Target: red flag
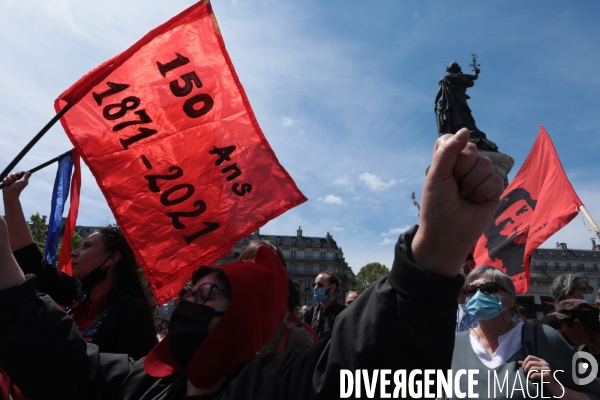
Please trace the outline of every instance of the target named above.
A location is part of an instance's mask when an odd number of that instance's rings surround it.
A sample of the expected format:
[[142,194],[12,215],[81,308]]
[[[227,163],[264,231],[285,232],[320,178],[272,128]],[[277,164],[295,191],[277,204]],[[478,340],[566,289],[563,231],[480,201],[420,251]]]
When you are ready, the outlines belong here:
[[540,126],[540,132],[530,153],[521,168],[503,194],[493,220],[477,243],[474,255],[477,265],[490,265],[500,269],[512,277],[518,294],[527,292],[530,276],[529,258],[541,244],[575,217],[582,203],[574,191],[565,174],[550,138],[544,128]]
[[153,288],[160,305],[173,297],[190,278],[191,272],[199,266],[210,264],[230,251],[234,243],[275,217],[307,200],[280,164],[261,131],[227,53],[209,2],[201,1],[152,31],[129,49],[89,73],[59,97],[55,104],[57,110],[70,103],[74,107],[60,120],[67,134],[95,177],[115,216]]

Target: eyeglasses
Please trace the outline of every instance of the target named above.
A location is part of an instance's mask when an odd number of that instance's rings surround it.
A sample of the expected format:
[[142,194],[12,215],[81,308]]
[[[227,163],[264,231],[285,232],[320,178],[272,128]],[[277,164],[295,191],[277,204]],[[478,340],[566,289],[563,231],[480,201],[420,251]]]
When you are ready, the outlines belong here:
[[311,285],[314,287],[324,288],[322,287],[325,285],[330,285],[330,283],[319,282],[315,282]]
[[204,305],[208,300],[213,289],[215,288],[230,297],[232,295],[228,291],[220,287],[214,283],[205,283],[198,287],[196,291],[189,292],[185,295],[185,299],[187,300],[193,297],[195,303]]
[[501,287],[498,283],[494,282],[487,282],[478,286],[474,285],[468,285],[463,288],[463,293],[467,296],[471,296],[475,295],[478,290],[485,294],[496,294],[500,290],[505,291],[505,289]]

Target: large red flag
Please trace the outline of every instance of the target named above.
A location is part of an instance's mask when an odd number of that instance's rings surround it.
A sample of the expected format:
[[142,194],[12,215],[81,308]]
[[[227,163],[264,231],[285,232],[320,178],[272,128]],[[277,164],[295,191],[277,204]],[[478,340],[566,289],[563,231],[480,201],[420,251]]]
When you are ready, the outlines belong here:
[[55,104],[57,110],[70,104],[73,108],[60,120],[70,139],[94,175],[113,212],[117,222],[125,234],[154,289],[159,305],[174,296],[189,279],[192,271],[200,265],[208,265],[229,252],[233,244],[268,221],[306,200],[289,175],[280,164],[261,131],[227,53],[214,15],[208,1],[201,1],[152,31],[126,51],[101,65],[82,78],[58,98]]
[[530,256],[541,244],[575,217],[582,203],[574,191],[565,174],[550,138],[544,128],[540,126],[540,132],[530,153],[521,168],[503,194],[494,218],[476,245],[474,257],[478,266],[486,264],[499,268],[511,276],[518,293],[526,293],[530,276]]

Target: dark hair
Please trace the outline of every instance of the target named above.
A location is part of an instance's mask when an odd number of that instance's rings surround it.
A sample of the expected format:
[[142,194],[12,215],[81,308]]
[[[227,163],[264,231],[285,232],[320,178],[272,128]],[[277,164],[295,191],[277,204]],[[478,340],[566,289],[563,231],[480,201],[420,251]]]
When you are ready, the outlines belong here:
[[287,271],[287,266],[283,254],[279,248],[268,241],[264,240],[257,241],[252,241],[248,243],[248,244],[242,252],[237,258],[237,261],[252,261],[258,248],[262,246],[265,246],[270,248],[276,252],[282,264],[283,268]]
[[[144,356],[156,344],[156,329],[152,312],[140,278],[143,274],[139,268],[134,255],[123,234],[118,228],[103,228],[96,231],[100,236],[106,252],[110,254],[119,252],[120,258],[114,266],[114,282],[108,294],[108,302],[115,302],[114,314],[121,314],[122,318],[126,318],[127,329],[135,331],[138,338],[136,345],[127,350],[132,357],[137,358]],[[107,322],[100,329],[110,330]],[[113,325],[111,333],[116,332]]]
[[[192,273],[191,285],[192,287],[199,281],[203,278],[210,275],[215,275],[216,280],[219,285],[224,289],[231,293],[231,287],[229,279],[223,270],[218,268],[214,267],[201,266]],[[187,284],[184,288],[184,290],[187,288]]]
[[331,271],[323,271],[318,274],[319,275],[326,275],[328,278],[330,284],[335,284],[336,286],[334,293],[340,288],[340,281],[338,277]]
[[[121,257],[115,265],[115,280],[111,290],[111,295],[123,298],[147,298],[140,278],[139,267],[135,259],[135,257],[122,232],[116,228],[101,228],[95,232],[99,233],[107,253],[119,253]],[[150,312],[149,306],[147,311]]]
[[296,308],[301,306],[300,293],[296,284],[291,278],[288,278],[288,293],[287,310],[293,314]]

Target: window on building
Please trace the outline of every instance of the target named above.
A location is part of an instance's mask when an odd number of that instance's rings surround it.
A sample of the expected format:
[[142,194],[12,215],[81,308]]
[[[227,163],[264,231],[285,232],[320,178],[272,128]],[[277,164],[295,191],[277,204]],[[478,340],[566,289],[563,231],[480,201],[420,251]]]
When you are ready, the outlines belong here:
[[598,264],[593,264],[593,271],[598,271]]
[[306,265],[305,268],[305,274],[310,275],[311,273],[311,267],[310,265]]
[[339,274],[339,267],[335,267],[335,274]]
[[572,269],[571,264],[572,263],[566,263],[566,270],[570,270],[569,271]]
[[321,265],[320,268],[320,272],[326,271],[325,270],[325,266]]
[[290,259],[292,260],[296,260],[296,250],[291,250],[290,253]]
[[580,271],[584,271],[584,265],[583,263],[579,263],[577,266],[577,270]]
[[547,262],[542,262],[542,267],[547,270],[548,268]]
[[290,264],[289,270],[289,274],[293,275],[296,274],[296,265],[292,264],[291,266]]
[[251,239],[249,236],[245,237],[243,240],[243,244],[248,244]]
[[307,246],[311,246],[312,245],[312,241],[311,239],[307,239],[306,238],[305,243]]
[[597,285],[600,286],[600,278],[597,278]]
[[311,260],[311,252],[310,250],[306,250],[305,255],[306,253],[306,260]]
[[559,263],[554,263],[555,270],[559,270],[560,268]]
[[322,251],[320,253],[320,260],[324,261],[325,259],[326,261],[326,252]]
[[311,305],[310,297],[306,297],[304,298],[305,300],[305,305]]
[[297,239],[295,238],[291,238],[291,246],[296,246],[297,244]]
[[283,241],[282,237],[277,237],[276,240],[276,244],[279,246],[281,246],[283,242]]

